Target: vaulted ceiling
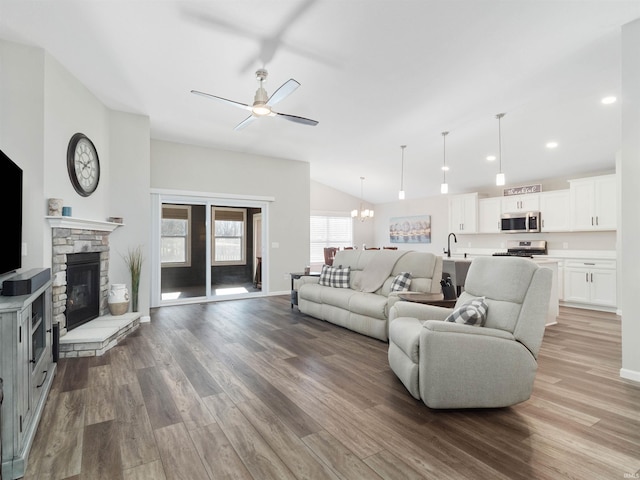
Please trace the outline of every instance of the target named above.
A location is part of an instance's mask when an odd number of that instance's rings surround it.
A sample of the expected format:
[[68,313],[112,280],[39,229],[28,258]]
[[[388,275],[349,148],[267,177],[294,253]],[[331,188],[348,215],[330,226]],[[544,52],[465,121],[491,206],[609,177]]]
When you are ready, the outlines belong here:
[[[401,145],[406,145],[404,187],[410,199],[438,194],[442,179],[443,131],[449,131],[446,141],[447,179],[452,193],[492,188],[499,164],[485,159],[498,151],[498,113],[507,113],[502,120],[502,168],[511,186],[549,178],[612,170],[620,141],[620,26],[640,17],[639,1],[466,1],[348,0],[102,1],[68,1],[0,0],[0,38],[43,47],[110,108],[149,116],[153,138],[310,162],[312,179],[360,197],[360,176],[365,176],[364,197],[374,203],[395,201],[400,183]],[[249,112],[189,92],[194,89],[250,105],[258,85],[254,73],[261,67],[270,72],[264,89],[270,94],[291,77],[302,85],[274,107],[276,111],[318,120],[318,126],[301,125],[279,117],[260,118],[238,132],[233,129]],[[612,106],[599,103],[607,94],[619,97]],[[549,140],[559,142],[555,150],[544,147]]]

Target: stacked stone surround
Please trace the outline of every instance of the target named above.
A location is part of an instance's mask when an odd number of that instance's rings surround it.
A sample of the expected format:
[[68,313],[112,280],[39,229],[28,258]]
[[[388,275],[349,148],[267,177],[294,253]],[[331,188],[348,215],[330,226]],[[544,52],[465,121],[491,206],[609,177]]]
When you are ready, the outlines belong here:
[[53,321],[59,324],[61,337],[67,333],[65,312],[67,296],[66,282],[67,254],[96,252],[100,253],[100,306],[99,315],[106,315],[108,311],[108,298],[109,280],[108,276],[109,264],[109,231],[105,231],[54,227],[52,231],[53,256],[52,261],[53,285]]

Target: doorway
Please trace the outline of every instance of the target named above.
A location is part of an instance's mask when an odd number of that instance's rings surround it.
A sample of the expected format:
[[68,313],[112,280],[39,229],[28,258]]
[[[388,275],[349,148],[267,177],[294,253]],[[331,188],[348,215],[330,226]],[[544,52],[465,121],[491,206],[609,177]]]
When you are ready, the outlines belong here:
[[262,246],[265,242],[264,238],[263,220],[268,214],[268,203],[251,200],[190,197],[171,195],[157,195],[157,202],[153,202],[156,215],[153,255],[154,261],[153,275],[152,306],[157,306],[225,300],[265,295],[266,288],[262,271],[268,263],[263,255]]

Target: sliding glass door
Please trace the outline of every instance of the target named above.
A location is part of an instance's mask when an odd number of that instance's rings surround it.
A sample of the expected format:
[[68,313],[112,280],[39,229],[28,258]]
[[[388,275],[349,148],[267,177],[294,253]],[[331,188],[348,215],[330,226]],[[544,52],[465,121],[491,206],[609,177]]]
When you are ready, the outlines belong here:
[[157,234],[154,249],[154,290],[152,294],[154,306],[256,296],[263,293],[263,270],[268,263],[263,257],[262,246],[265,242],[262,221],[268,212],[267,206],[261,202],[214,198],[203,198],[168,195],[158,195],[154,208],[157,213],[154,229]]

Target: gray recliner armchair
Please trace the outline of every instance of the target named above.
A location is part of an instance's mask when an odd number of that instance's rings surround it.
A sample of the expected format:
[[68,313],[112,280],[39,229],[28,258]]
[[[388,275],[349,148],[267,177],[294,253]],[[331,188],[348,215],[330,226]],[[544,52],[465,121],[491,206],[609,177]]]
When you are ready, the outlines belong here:
[[391,368],[413,396],[432,408],[478,408],[510,406],[527,400],[531,394],[537,368],[537,357],[544,333],[552,281],[552,270],[540,267],[529,259],[513,257],[480,257],[473,260],[468,273],[463,291],[456,304],[456,308],[477,297],[485,297],[488,308],[484,326],[475,326],[443,321],[453,309],[400,301],[393,306],[390,313],[388,358]]

